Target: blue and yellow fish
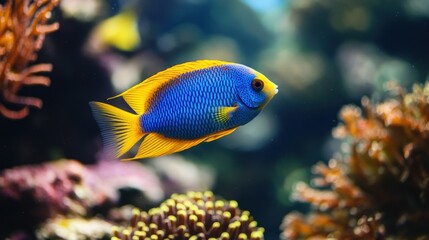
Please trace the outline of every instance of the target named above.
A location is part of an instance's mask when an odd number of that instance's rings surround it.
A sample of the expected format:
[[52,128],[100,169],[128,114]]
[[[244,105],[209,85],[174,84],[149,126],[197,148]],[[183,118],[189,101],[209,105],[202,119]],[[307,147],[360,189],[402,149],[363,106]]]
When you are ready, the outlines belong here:
[[116,157],[120,157],[130,150],[139,140],[143,139],[135,156],[123,160],[129,160],[161,156],[184,150],[203,142],[209,142],[230,134],[240,126],[247,123],[257,116],[278,91],[277,86],[260,73],[244,65],[216,60],[201,60],[177,65],[158,73],[135,86],[112,98],[122,97],[135,112],[131,113],[101,102],[90,102],[93,113],[101,129],[104,145],[115,149]]

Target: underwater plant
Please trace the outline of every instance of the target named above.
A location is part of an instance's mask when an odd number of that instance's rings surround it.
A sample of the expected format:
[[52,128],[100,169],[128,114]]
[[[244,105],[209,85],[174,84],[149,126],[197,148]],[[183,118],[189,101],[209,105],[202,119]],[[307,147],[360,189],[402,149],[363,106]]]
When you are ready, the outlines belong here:
[[212,192],[207,191],[205,192],[188,192],[186,195],[182,194],[174,194],[157,208],[152,208],[148,212],[144,211],[140,212],[138,209],[134,209],[131,218],[129,226],[123,227],[113,227],[113,233],[112,240],[127,239],[200,239],[219,239],[223,240],[236,239],[243,240],[247,239],[258,240],[262,240],[264,229],[257,226],[257,222],[253,220],[253,218],[248,211],[239,210],[237,201],[228,201],[215,198]]
[[[59,2],[59,0],[8,0],[4,5],[0,5],[0,90],[4,103],[0,103],[0,114],[11,119],[21,119],[25,117],[29,114],[29,106],[38,108],[42,108],[42,101],[37,98],[18,95],[18,91],[24,86],[33,85],[39,85],[48,86],[51,80],[48,77],[39,75],[40,73],[52,71],[52,64],[40,63],[31,65],[29,64],[37,59],[37,53],[41,48],[46,34],[57,30],[59,26],[58,22],[52,23],[47,23],[51,15],[51,11]],[[22,106],[21,110],[9,107],[8,105],[15,105]]]
[[315,189],[304,183],[298,183],[293,196],[298,201],[309,203],[313,208],[307,216],[294,212],[287,215],[284,220],[282,238],[287,239],[308,239],[316,237],[343,239],[416,239],[429,234],[429,128],[429,83],[423,85],[414,85],[411,93],[407,93],[401,88],[391,85],[389,89],[396,93],[396,97],[374,105],[366,98],[362,99],[363,110],[354,106],[346,106],[340,111],[340,116],[343,121],[333,132],[334,137],[345,139],[350,152],[330,160],[328,164],[320,163],[315,166],[314,171],[319,176],[313,179]]

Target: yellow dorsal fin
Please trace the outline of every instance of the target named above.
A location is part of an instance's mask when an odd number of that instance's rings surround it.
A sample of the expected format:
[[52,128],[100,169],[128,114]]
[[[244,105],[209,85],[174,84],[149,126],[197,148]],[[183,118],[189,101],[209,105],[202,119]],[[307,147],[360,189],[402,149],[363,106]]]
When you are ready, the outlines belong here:
[[236,127],[234,128],[228,129],[217,133],[205,139],[205,142],[209,142],[213,141],[222,137],[230,134],[235,131],[238,127]]
[[230,107],[220,107],[217,109],[216,116],[215,115],[216,120],[220,123],[224,123],[230,119],[235,111],[238,109],[238,105]]
[[141,130],[139,122],[139,116],[125,111],[107,104],[99,102],[89,102],[95,118],[99,125],[101,130],[104,146],[108,148],[113,149],[117,158],[121,156],[133,147],[145,134]]
[[179,152],[192,147],[204,141],[207,138],[202,138],[190,140],[182,140],[167,138],[159,134],[155,133],[149,133],[144,139],[138,150],[136,156],[132,158],[124,159],[125,161],[138,159],[143,158],[157,157],[177,152]]
[[227,62],[216,60],[199,60],[197,61],[189,62],[177,65],[167,69],[152,76],[135,86],[116,96],[109,98],[110,99],[116,98],[122,96],[129,105],[136,113],[140,115],[147,111],[151,103],[150,101],[152,97],[157,91],[161,87],[166,83],[176,78],[182,74],[193,71],[207,68],[221,65],[230,64]]

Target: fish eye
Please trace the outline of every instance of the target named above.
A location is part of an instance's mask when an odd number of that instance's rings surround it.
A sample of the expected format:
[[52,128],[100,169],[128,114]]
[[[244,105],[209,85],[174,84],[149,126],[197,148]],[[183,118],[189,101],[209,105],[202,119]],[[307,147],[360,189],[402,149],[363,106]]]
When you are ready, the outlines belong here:
[[256,92],[260,92],[262,90],[264,86],[264,82],[262,80],[258,79],[254,79],[252,82],[252,87]]

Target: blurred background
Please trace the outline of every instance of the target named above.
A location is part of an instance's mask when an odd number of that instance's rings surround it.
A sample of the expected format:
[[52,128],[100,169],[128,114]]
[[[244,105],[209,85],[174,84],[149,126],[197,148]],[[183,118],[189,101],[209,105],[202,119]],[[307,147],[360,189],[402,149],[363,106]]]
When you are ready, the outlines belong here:
[[[164,188],[165,197],[176,191],[211,189],[217,195],[238,201],[242,209],[249,210],[261,226],[266,229],[265,239],[277,239],[280,232],[279,227],[284,215],[293,210],[302,210],[303,206],[290,200],[290,193],[297,181],[309,181],[312,165],[319,161],[327,161],[342,145],[331,137],[331,131],[338,123],[338,111],[345,104],[359,104],[361,97],[365,95],[376,101],[384,97],[384,84],[391,80],[408,89],[413,83],[426,81],[429,73],[429,0],[330,0],[162,0],[61,0],[59,7],[54,10],[52,19],[60,23],[59,30],[47,36],[37,62],[52,62],[54,69],[49,75],[52,81],[50,88],[34,87],[22,89],[22,95],[33,95],[42,98],[45,106],[40,110],[32,110],[27,118],[17,121],[1,118],[0,170],[23,165],[41,163],[63,158],[75,159],[85,164],[93,164],[106,157],[103,153],[99,130],[88,106],[89,101],[104,101],[163,69],[179,63],[199,59],[217,59],[241,63],[260,71],[279,86],[279,93],[257,118],[225,138],[164,158],[138,161],[164,177],[160,181],[180,182],[180,187]],[[111,101],[118,106],[124,106],[124,101]]]

